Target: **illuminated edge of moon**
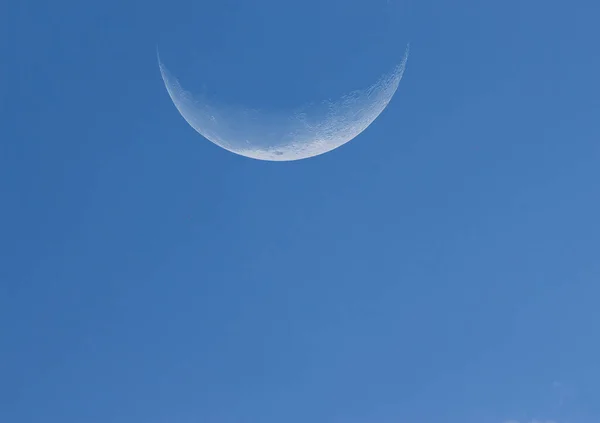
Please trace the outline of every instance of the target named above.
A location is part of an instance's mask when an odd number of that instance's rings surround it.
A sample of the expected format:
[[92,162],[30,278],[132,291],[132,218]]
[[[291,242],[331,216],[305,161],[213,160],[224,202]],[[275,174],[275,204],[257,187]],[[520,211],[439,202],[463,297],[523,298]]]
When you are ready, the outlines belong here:
[[[185,90],[160,59],[159,51],[157,46],[157,58],[163,81],[171,99],[181,115],[192,128],[206,139],[228,151],[249,158],[268,161],[294,161],[317,156],[333,150],[347,143],[359,135],[371,125],[387,106],[393,97],[403,76],[411,45],[407,45],[403,58],[395,68],[366,89],[353,91],[336,101],[324,101],[319,104],[328,106],[328,114],[316,122],[309,122],[303,118],[304,114],[291,113],[287,119],[303,129],[286,134],[290,138],[278,145],[260,145],[256,141],[253,147],[240,148],[240,145],[253,146],[253,142],[227,139],[219,132],[215,116],[222,113],[205,102],[199,102],[190,92]],[[243,113],[254,110],[252,108],[237,109]],[[223,120],[227,121],[227,112]]]

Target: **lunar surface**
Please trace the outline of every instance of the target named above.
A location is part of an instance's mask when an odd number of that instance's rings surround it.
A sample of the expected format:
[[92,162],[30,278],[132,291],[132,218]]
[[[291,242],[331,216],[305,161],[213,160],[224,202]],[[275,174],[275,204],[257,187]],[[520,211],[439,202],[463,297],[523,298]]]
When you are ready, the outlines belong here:
[[383,111],[391,100],[397,89],[403,75],[408,55],[408,47],[401,61],[394,69],[368,88],[354,91],[335,101],[327,100],[294,109],[289,111],[267,112],[252,108],[218,104],[203,95],[195,95],[183,88],[176,77],[167,69],[158,55],[158,62],[164,83],[172,101],[184,119],[200,134],[215,144],[231,152],[254,159],[273,161],[292,161],[316,156],[330,151],[348,142],[364,131]]

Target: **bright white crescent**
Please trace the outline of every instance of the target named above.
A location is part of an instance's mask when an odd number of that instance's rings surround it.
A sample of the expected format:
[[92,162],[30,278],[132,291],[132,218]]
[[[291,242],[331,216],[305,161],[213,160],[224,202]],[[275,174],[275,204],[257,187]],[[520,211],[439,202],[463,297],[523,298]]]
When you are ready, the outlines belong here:
[[306,106],[287,112],[265,112],[251,108],[215,104],[202,95],[193,95],[182,87],[177,78],[170,73],[159,57],[158,62],[165,86],[175,106],[186,121],[200,134],[215,144],[231,152],[254,159],[273,161],[292,161],[316,156],[330,151],[350,141],[361,133],[383,112],[397,90],[400,81],[403,75],[408,55],[408,47],[402,61],[390,72],[366,89],[353,91],[336,101],[327,100],[316,104]]

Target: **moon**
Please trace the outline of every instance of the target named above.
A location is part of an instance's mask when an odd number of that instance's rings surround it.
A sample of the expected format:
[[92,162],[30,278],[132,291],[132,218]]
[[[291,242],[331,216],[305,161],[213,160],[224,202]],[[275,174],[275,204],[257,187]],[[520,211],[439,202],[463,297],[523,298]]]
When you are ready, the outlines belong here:
[[291,161],[313,157],[333,150],[348,142],[363,132],[385,109],[394,95],[402,78],[408,57],[409,50],[408,45],[399,64],[369,87],[351,92],[334,101],[329,100],[313,103],[287,111],[265,111],[250,107],[215,103],[202,94],[195,95],[183,88],[178,80],[165,66],[157,52],[158,62],[163,81],[170,97],[179,112],[191,127],[208,140],[228,151],[250,158],[269,161]]

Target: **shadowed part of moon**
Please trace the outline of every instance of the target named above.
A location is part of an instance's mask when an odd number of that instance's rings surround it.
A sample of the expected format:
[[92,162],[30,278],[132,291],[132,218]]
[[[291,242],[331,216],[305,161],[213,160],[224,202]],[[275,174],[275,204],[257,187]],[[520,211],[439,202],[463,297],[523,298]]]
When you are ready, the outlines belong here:
[[403,75],[408,55],[408,46],[402,61],[388,74],[366,89],[353,91],[336,101],[327,100],[305,106],[286,112],[266,112],[251,108],[216,104],[210,101],[203,95],[193,95],[182,87],[177,78],[172,75],[158,57],[159,67],[167,90],[173,102],[182,116],[198,133],[219,146],[234,153],[259,160],[282,161],[298,160],[319,155],[332,150],[350,141],[366,129],[382,112],[390,102],[397,89]]

